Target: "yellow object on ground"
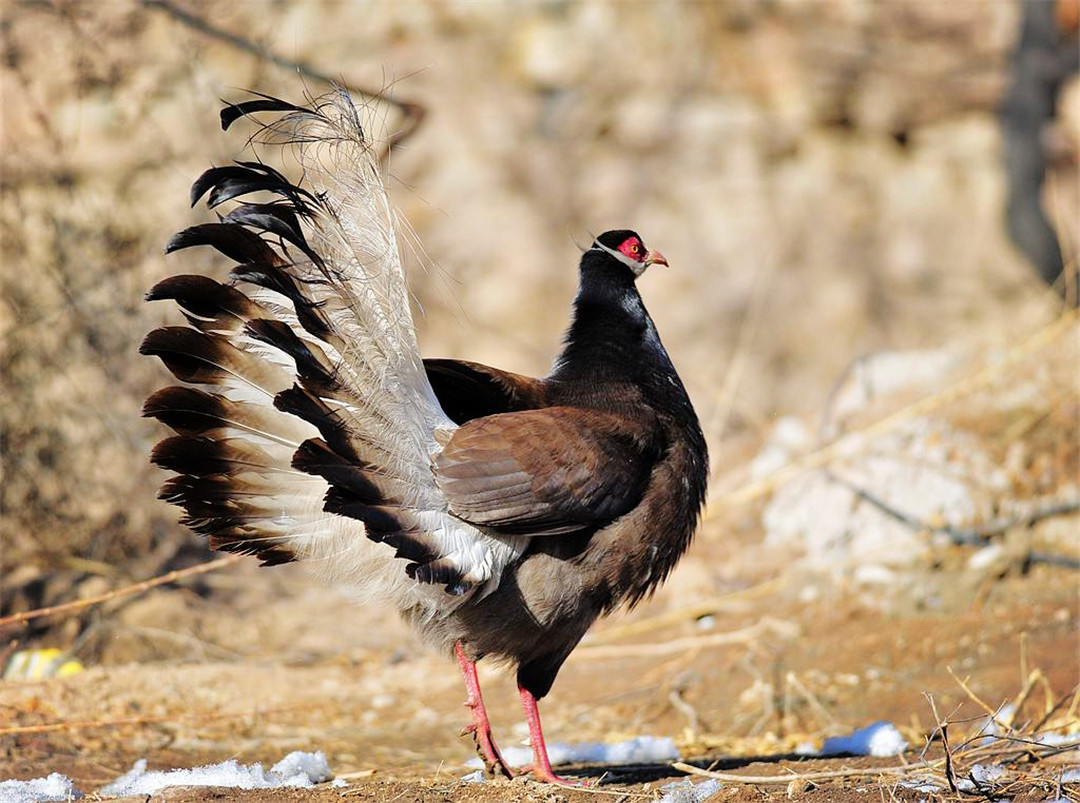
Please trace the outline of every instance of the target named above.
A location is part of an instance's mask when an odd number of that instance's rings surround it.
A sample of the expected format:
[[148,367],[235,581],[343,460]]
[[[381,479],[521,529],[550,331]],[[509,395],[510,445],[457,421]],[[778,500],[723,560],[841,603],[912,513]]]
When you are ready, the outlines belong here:
[[48,677],[65,677],[83,671],[85,667],[75,659],[65,660],[63,651],[55,648],[18,651],[13,654],[3,669],[4,680],[25,679],[38,679]]

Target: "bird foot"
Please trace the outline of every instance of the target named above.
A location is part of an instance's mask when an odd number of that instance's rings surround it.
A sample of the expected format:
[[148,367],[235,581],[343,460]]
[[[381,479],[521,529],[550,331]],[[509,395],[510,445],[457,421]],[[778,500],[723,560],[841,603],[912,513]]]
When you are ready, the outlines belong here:
[[529,765],[517,769],[520,775],[529,774],[534,781],[575,788],[581,788],[593,786],[596,783],[592,781],[574,781],[563,778],[555,774],[550,768],[546,769],[542,768],[538,769],[533,765]]
[[476,746],[477,753],[484,764],[486,773],[491,776],[496,777],[502,776],[509,780],[513,780],[516,776],[516,774],[495,750],[494,756],[488,754],[481,742],[477,739]]
[[475,722],[464,727],[461,732],[461,736],[472,734],[477,753],[484,765],[486,771],[489,775],[496,776],[501,775],[508,779],[514,779],[515,773],[504,760],[494,743],[490,730],[479,727]]

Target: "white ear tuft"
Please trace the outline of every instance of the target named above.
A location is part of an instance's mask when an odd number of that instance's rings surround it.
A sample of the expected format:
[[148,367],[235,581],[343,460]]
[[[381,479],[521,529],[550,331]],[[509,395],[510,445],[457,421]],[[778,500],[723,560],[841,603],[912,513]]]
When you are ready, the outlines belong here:
[[600,250],[607,253],[629,268],[636,278],[642,275],[647,267],[643,261],[636,261],[619,251],[608,247],[598,241],[594,241],[592,248],[589,250]]

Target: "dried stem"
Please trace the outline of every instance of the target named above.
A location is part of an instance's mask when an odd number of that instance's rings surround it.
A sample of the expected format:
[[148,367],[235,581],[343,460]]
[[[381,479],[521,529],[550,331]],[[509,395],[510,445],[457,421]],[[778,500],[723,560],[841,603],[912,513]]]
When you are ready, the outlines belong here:
[[674,639],[669,641],[649,644],[582,646],[573,654],[576,659],[604,659],[623,658],[627,656],[657,656],[737,643],[754,642],[767,632],[777,632],[786,637],[796,628],[790,623],[768,618],[764,618],[761,622],[738,630],[720,633]]
[[426,109],[418,103],[393,99],[382,92],[362,88],[345,81],[343,77],[334,77],[306,63],[287,59],[243,37],[215,26],[198,16],[180,7],[170,0],[142,0],[144,7],[162,10],[178,21],[192,29],[233,46],[277,66],[330,85],[340,86],[365,97],[382,101],[398,109],[403,114],[403,127],[389,137],[385,154],[413,134],[421,124],[426,114]]
[[194,576],[218,570],[242,560],[244,555],[230,555],[212,561],[169,573],[110,591],[93,597],[44,608],[21,612],[0,619],[0,628],[8,627],[46,616],[60,614],[68,614],[89,607],[116,599],[141,593],[156,587]]
[[681,771],[731,783],[762,784],[788,784],[793,781],[800,780],[810,782],[856,776],[867,776],[901,774],[910,772],[911,768],[903,765],[890,767],[859,768],[770,776],[747,776],[729,773],[721,773],[703,769],[680,762],[675,762],[670,766]]
[[761,583],[753,587],[715,596],[697,603],[623,625],[609,628],[590,636],[586,646],[605,644],[625,638],[641,635],[655,630],[664,629],[680,624],[685,621],[713,614],[732,602],[753,599],[779,589],[785,584],[786,578],[781,577]]
[[959,795],[959,790],[956,780],[951,748],[948,737],[948,720],[943,721],[938,712],[935,701],[931,695],[927,695],[934,719],[936,728],[935,732],[941,734],[941,739],[944,751],[944,765],[946,778],[950,789],[954,794]]
[[268,714],[300,710],[310,710],[310,703],[268,709],[258,709],[239,712],[200,712],[196,713],[130,717],[111,719],[89,720],[5,727],[0,729],[0,736],[51,733],[116,727],[130,725],[147,725],[190,720],[207,721],[229,719],[238,719],[246,717],[261,717]]
[[[973,692],[971,688],[967,685],[966,679],[961,680],[955,673],[950,666],[946,668],[951,677],[957,682],[972,701],[973,701],[987,713],[996,724],[1007,730],[1012,730],[1007,724],[998,718],[1001,708],[996,709],[990,706]],[[933,708],[933,702],[931,699],[931,704]],[[935,710],[934,708],[936,718],[936,707]]]

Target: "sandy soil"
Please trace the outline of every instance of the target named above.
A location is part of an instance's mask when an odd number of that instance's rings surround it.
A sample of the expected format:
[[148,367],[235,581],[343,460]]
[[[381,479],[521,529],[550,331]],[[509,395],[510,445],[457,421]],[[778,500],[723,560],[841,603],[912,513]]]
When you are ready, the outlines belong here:
[[[28,778],[64,772],[85,792],[100,788],[144,756],[158,770],[235,759],[272,764],[291,750],[322,750],[349,788],[214,795],[202,790],[171,790],[160,800],[308,800],[517,801],[595,800],[598,792],[620,793],[628,800],[649,797],[682,774],[666,765],[566,768],[568,777],[602,778],[600,786],[586,791],[556,790],[527,781],[463,784],[472,744],[456,734],[466,720],[459,680],[452,662],[419,649],[401,625],[373,610],[354,609],[290,571],[260,571],[245,565],[220,576],[211,601],[187,591],[161,591],[110,612],[118,656],[128,639],[157,640],[170,657],[151,663],[96,666],[70,678],[0,684],[0,709],[11,726],[67,724],[58,731],[0,736],[0,777]],[[840,759],[801,761],[790,755],[796,744],[886,719],[900,727],[917,752],[932,727],[931,696],[941,715],[969,729],[982,712],[951,671],[991,707],[1015,696],[1030,669],[1040,668],[1057,698],[1077,684],[1077,598],[1074,577],[1048,566],[1001,578],[942,570],[929,575],[938,591],[933,609],[912,605],[904,591],[865,598],[792,573],[761,577],[713,603],[715,624],[707,630],[692,615],[682,591],[705,565],[730,558],[730,546],[707,537],[660,597],[634,613],[605,622],[572,657],[542,708],[550,740],[614,740],[644,734],[675,737],[685,758],[700,766],[755,775],[896,764],[894,759]],[[511,676],[489,667],[481,673],[498,738],[511,745],[524,734]],[[858,778],[793,791],[796,800],[844,800],[917,799],[885,783]],[[729,787],[718,800],[782,799],[786,786]],[[724,630],[747,634],[729,645],[710,646],[709,637]],[[174,622],[169,635],[150,623],[163,618]],[[1029,701],[1033,711],[1043,705],[1041,688]]]

